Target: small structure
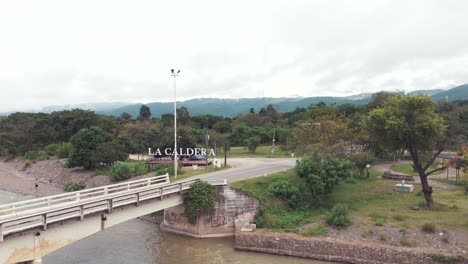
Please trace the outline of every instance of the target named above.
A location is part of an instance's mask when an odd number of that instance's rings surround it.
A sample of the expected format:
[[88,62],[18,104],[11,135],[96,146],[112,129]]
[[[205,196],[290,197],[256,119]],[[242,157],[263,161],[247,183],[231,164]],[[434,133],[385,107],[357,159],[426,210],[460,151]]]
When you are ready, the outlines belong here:
[[413,192],[414,188],[415,187],[411,184],[405,184],[405,183],[404,179],[401,183],[395,185],[394,189],[398,192]]
[[407,175],[395,174],[390,171],[385,171],[383,175],[382,174],[382,178],[389,180],[396,181],[402,181],[402,180],[406,181],[410,181],[414,182],[415,181],[413,177],[414,176]]

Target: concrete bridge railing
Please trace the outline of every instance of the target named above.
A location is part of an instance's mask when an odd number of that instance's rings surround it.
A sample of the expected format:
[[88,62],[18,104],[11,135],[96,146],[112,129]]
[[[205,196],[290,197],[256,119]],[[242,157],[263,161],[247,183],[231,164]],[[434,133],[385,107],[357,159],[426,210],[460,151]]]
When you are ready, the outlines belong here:
[[[176,193],[180,193],[185,190],[190,189],[192,184],[199,179],[193,179],[172,183],[169,182],[169,175],[165,175],[148,178],[116,184],[46,197],[34,199],[2,205],[0,205],[0,242],[3,242],[5,236],[11,234],[18,233],[29,229],[40,228],[47,230],[48,225],[54,223],[71,219],[78,219],[82,221],[87,216],[103,212],[111,214],[114,208],[121,207],[132,204],[138,206],[140,202],[158,198],[163,201],[165,195]],[[226,180],[210,181],[209,183],[213,185],[226,185]]]

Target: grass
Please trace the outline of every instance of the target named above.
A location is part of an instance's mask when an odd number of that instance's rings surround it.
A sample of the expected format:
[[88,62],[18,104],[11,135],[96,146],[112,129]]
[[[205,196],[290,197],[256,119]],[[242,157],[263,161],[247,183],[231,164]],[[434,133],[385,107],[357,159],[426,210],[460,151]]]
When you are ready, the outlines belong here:
[[[323,213],[337,203],[347,204],[351,209],[349,215],[353,222],[361,225],[374,226],[378,217],[386,221],[378,220],[387,226],[392,226],[404,229],[412,226],[416,227],[427,222],[432,223],[440,229],[460,228],[468,231],[468,200],[463,190],[451,190],[434,188],[433,198],[437,205],[431,209],[421,207],[419,211],[411,208],[419,204],[424,205],[424,198],[421,194],[421,185],[414,184],[415,190],[411,193],[400,193],[393,191],[394,183],[379,178],[381,173],[370,168],[370,179],[355,179],[353,183],[342,182],[334,189],[333,193],[323,198],[320,206],[313,206],[316,201],[308,201],[311,205],[302,216],[305,218],[295,222],[299,224],[310,222],[317,222],[323,220]],[[272,202],[267,189],[268,183],[276,179],[284,179],[298,186],[304,185],[302,179],[297,176],[294,169],[264,177],[250,179],[233,183],[231,185],[256,197],[263,203]],[[373,212],[375,217],[369,217],[369,212]]]
[[325,226],[321,225],[320,226],[312,228],[308,230],[301,233],[301,235],[308,237],[315,236],[313,237],[319,236],[323,236],[328,234],[328,230]]
[[[231,147],[227,154],[228,158],[231,157],[272,157],[276,158],[283,157],[291,157],[290,153],[288,152],[282,151],[282,149],[278,146],[275,147],[275,151],[273,155],[271,151],[273,146],[269,145],[267,146],[258,146],[255,153],[249,152],[247,148],[245,147],[240,146],[236,147]],[[224,157],[224,153],[220,150],[217,156],[219,158]]]
[[[406,174],[413,176],[419,176],[419,174],[413,170],[412,164],[397,164],[391,166],[390,169],[394,171]],[[430,171],[436,169],[436,167],[432,166],[426,171]]]
[[[463,181],[468,181],[468,177],[464,176],[466,177],[461,176],[461,180],[459,181],[454,180],[456,179],[436,178],[430,178],[431,180],[440,182],[449,184],[462,186],[463,185]],[[463,179],[464,177],[465,179],[465,180]]]

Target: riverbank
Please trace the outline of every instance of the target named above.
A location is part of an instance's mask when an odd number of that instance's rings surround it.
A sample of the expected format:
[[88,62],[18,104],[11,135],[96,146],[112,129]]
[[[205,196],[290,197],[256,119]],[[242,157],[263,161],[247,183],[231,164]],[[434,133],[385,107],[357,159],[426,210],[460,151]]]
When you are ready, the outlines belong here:
[[373,243],[360,242],[326,238],[307,238],[296,234],[288,233],[276,233],[263,230],[257,230],[254,232],[241,232],[236,235],[236,240],[235,247],[237,250],[257,252],[299,257],[315,259],[325,261],[348,263],[374,264],[379,263],[398,264],[402,263],[413,264],[431,264],[450,263],[457,264],[468,263],[467,256],[442,254],[435,253],[423,248],[409,248],[386,246]]

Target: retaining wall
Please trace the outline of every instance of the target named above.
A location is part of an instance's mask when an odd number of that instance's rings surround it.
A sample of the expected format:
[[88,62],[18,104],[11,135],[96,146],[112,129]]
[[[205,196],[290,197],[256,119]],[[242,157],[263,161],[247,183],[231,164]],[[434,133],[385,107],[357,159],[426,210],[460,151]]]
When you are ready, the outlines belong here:
[[263,231],[257,231],[253,232],[239,232],[236,236],[236,241],[235,248],[239,250],[259,252],[300,257],[345,263],[378,264],[431,264],[450,263],[457,264],[468,263],[468,259],[466,258],[447,260],[438,262],[432,257],[430,252],[424,252],[418,249],[414,249],[376,245],[376,244],[339,240],[324,238],[307,238],[295,234],[283,233],[271,233]]
[[235,232],[235,219],[244,219],[251,222],[254,220],[259,203],[257,199],[251,197],[244,193],[229,186],[217,186],[217,197],[214,208],[211,213],[207,215],[203,215],[199,217],[196,224],[190,224],[184,213],[184,209],[183,205],[164,210],[164,217],[161,226],[161,230],[183,234],[195,237],[207,237],[234,236]]

